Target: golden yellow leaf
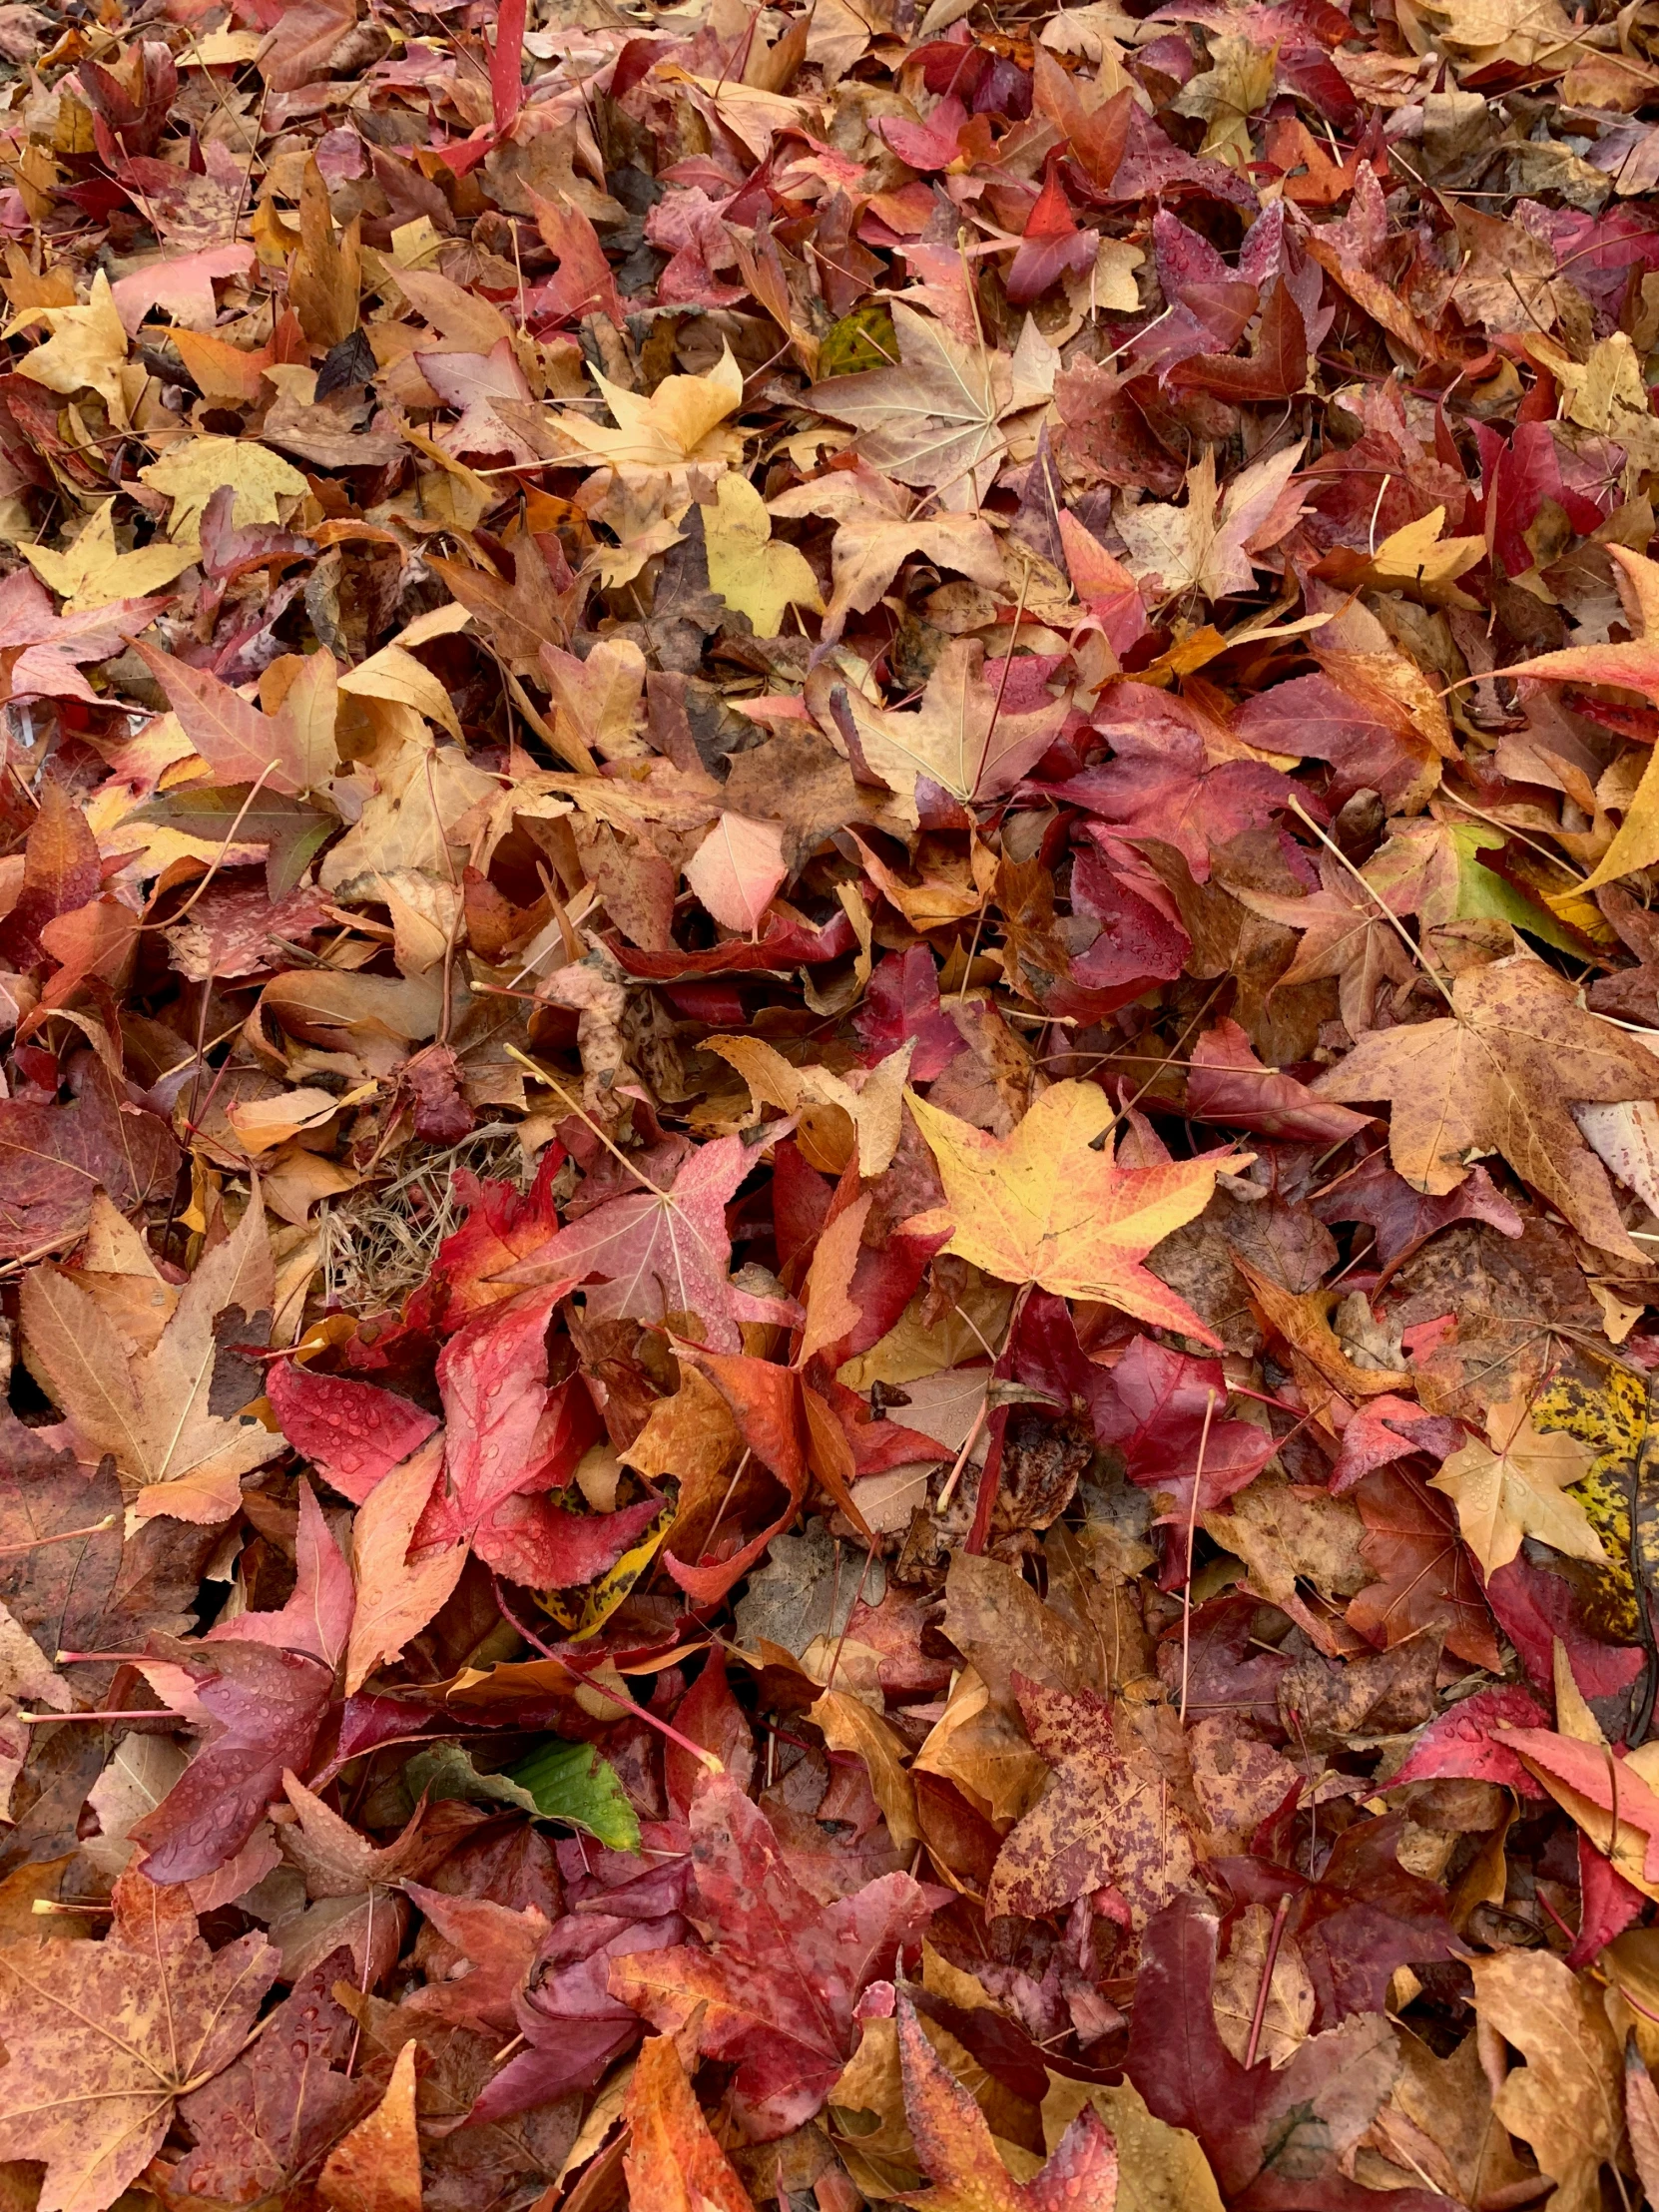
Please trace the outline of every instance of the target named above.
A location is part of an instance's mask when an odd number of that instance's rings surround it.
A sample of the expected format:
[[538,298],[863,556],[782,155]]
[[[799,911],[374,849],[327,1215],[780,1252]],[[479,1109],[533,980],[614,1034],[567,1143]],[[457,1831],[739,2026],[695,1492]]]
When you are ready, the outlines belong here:
[[906,1233],[924,1236],[951,1229],[945,1250],[1010,1283],[1034,1283],[1058,1296],[1105,1301],[1153,1326],[1171,1328],[1211,1345],[1217,1342],[1186,1303],[1141,1264],[1158,1243],[1201,1213],[1212,1195],[1219,1163],[1213,1159],[1121,1170],[1113,1159],[1111,1106],[1096,1084],[1066,1080],[1042,1093],[1008,1139],[999,1139],[908,1093],[908,1104],[940,1170],[946,1206],[911,1220]]
[[278,498],[301,496],[308,488],[306,479],[289,463],[256,441],[216,435],[189,439],[140,472],[142,480],[175,501],[169,530],[176,541],[195,538],[198,519],[216,490],[228,484],[234,488],[233,524],[238,527],[259,522],[275,523],[279,520]]
[[1477,2014],[1486,2027],[1514,2045],[1528,2062],[1509,2071],[1494,2101],[1494,2112],[1505,2127],[1531,2144],[1541,2170],[1559,2184],[1550,2200],[1563,2212],[1587,2212],[1601,2201],[1600,2166],[1619,2158],[1623,2133],[1619,2048],[1598,1992],[1555,1955],[1511,1949],[1471,1961]]
[[1478,603],[1456,589],[1456,579],[1486,556],[1485,540],[1479,536],[1441,539],[1439,534],[1446,518],[1443,505],[1394,532],[1378,547],[1371,563],[1371,577],[1380,589],[1405,589],[1432,603],[1474,608]]
[[1200,153],[1244,171],[1253,156],[1248,119],[1266,105],[1275,88],[1278,47],[1259,47],[1246,37],[1220,37],[1211,39],[1212,67],[1193,78],[1172,105],[1176,114],[1205,121],[1207,129]]
[[593,371],[614,419],[615,427],[593,422],[575,411],[562,412],[556,419],[560,429],[579,448],[619,467],[665,471],[683,468],[687,462],[735,461],[742,457],[742,432],[720,427],[743,401],[743,375],[728,347],[707,374],[666,376],[649,398],[626,390]]
[[830,1688],[809,1709],[809,1718],[819,1727],[830,1749],[855,1755],[864,1761],[873,1794],[882,1811],[897,1849],[910,1849],[918,1838],[913,1784],[901,1758],[903,1747],[882,1719],[856,1696]]
[[199,550],[194,544],[172,544],[162,541],[124,553],[116,546],[113,498],[100,503],[67,551],[55,551],[38,545],[22,544],[19,549],[46,585],[66,600],[65,614],[95,609],[121,599],[139,597],[167,586],[198,558]]
[[38,322],[44,322],[52,335],[17,363],[18,372],[65,395],[81,389],[95,389],[105,400],[114,418],[124,424],[127,418],[120,373],[127,360],[128,339],[106,276],[100,270],[94,277],[90,300],[84,305],[38,308],[13,321],[5,335]]

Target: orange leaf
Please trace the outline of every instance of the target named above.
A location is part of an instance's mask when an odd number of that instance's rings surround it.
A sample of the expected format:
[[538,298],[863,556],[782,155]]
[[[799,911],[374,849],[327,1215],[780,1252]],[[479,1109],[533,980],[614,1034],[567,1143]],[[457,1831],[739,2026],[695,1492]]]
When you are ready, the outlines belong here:
[[631,2212],[754,2212],[753,2200],[711,2132],[688,2081],[672,2036],[650,2037],[640,2050],[623,2114],[629,2130],[629,2147],[624,2158]]
[[925,2212],[1113,2212],[1117,2196],[1118,2162],[1113,2139],[1091,2106],[1084,2109],[1067,2129],[1046,2165],[1027,2184],[1018,2183],[1004,2166],[983,2113],[931,2049],[908,1997],[899,1994],[897,2028],[905,2110],[917,2156],[936,2185],[931,2191],[901,2194],[897,2200]]
[[338,2145],[323,2165],[318,2184],[319,2195],[337,2212],[421,2212],[420,2152],[416,2124],[415,2041],[411,2038],[399,2047],[388,2086],[380,2103]]

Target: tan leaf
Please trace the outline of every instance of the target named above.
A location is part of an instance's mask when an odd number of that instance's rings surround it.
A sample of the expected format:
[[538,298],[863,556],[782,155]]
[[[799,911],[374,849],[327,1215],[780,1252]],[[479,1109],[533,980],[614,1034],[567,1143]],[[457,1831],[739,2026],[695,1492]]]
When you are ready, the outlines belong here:
[[1482,2021],[1521,2052],[1527,2063],[1510,2071],[1493,2103],[1502,2124],[1531,2144],[1541,2170],[1559,2185],[1550,2202],[1555,2212],[1598,2212],[1601,2165],[1617,2159],[1624,2135],[1621,2054],[1598,1993],[1551,1952],[1508,1950],[1471,1960],[1477,2011]]
[[95,1452],[112,1453],[141,1517],[162,1514],[209,1524],[230,1520],[240,1504],[240,1478],[283,1450],[283,1440],[257,1420],[229,1418],[211,1411],[210,1396],[218,1351],[214,1325],[220,1315],[236,1307],[249,1322],[273,1308],[274,1276],[262,1205],[256,1196],[235,1233],[208,1255],[180,1296],[178,1307],[151,1352],[132,1356],[94,1298],[72,1275],[56,1267],[41,1267],[26,1278],[23,1291],[24,1352],[32,1371]]
[[1456,977],[1449,1016],[1370,1034],[1313,1086],[1320,1096],[1351,1102],[1392,1100],[1388,1145],[1394,1167],[1417,1190],[1436,1197],[1457,1188],[1475,1159],[1495,1151],[1595,1245],[1644,1263],[1649,1255],[1625,1232],[1606,1173],[1580,1133],[1570,1111],[1572,1103],[1611,1103],[1659,1096],[1659,1061],[1635,1040],[1579,1008],[1572,985],[1533,956],[1519,955]]
[[1524,1399],[1495,1401],[1487,1410],[1488,1444],[1473,1438],[1447,1457],[1429,1485],[1451,1497],[1457,1509],[1460,1533],[1488,1575],[1515,1558],[1523,1536],[1534,1536],[1567,1556],[1601,1563],[1608,1555],[1582,1504],[1564,1492],[1589,1473],[1595,1456],[1588,1446],[1562,1430],[1540,1431],[1533,1425]]

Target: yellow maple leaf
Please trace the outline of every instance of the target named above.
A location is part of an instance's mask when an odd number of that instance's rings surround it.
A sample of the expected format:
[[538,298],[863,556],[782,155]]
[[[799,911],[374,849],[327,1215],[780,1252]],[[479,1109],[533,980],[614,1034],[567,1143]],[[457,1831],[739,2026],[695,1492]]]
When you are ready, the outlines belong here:
[[714,507],[704,507],[704,529],[710,587],[732,608],[748,616],[757,637],[770,638],[778,636],[785,608],[791,603],[822,613],[825,607],[816,577],[804,556],[793,545],[772,542],[772,521],[759,491],[746,477],[730,472],[719,480]]
[[1378,587],[1413,591],[1427,603],[1474,607],[1478,603],[1455,589],[1456,579],[1484,558],[1486,549],[1483,537],[1439,538],[1446,511],[1443,505],[1391,534],[1378,547],[1370,565]]
[[304,495],[308,481],[292,465],[257,441],[226,436],[204,436],[177,445],[160,459],[139,471],[142,480],[175,501],[169,530],[176,541],[195,538],[199,519],[215,491],[228,484],[234,488],[233,526],[279,521],[278,498]]
[[1245,37],[1212,38],[1212,67],[1191,80],[1173,104],[1174,113],[1204,121],[1208,127],[1200,152],[1244,172],[1253,156],[1248,119],[1265,106],[1274,92],[1278,48],[1259,48]]
[[17,363],[18,372],[65,395],[85,388],[97,391],[105,400],[114,419],[124,426],[128,418],[120,373],[127,360],[128,340],[107,276],[100,270],[94,278],[88,303],[36,308],[14,319],[4,334],[8,336],[34,323],[46,323],[51,336]]
[[666,471],[683,469],[688,462],[732,461],[742,458],[742,432],[720,427],[743,403],[743,374],[728,348],[705,375],[672,375],[664,378],[648,398],[613,384],[595,369],[593,373],[612,414],[615,426],[592,422],[573,410],[561,411],[556,420],[561,431],[582,450],[619,467]]
[[66,600],[66,614],[94,609],[122,599],[141,597],[174,581],[200,554],[194,544],[158,543],[123,553],[116,543],[112,498],[99,504],[68,549],[60,552],[27,543],[18,547],[46,585]]
[[[1202,1212],[1213,1193],[1220,1160],[1195,1160],[1142,1169],[1119,1169],[1111,1142],[1112,1108],[1093,1083],[1065,1080],[1040,1095],[1008,1139],[997,1138],[908,1093],[908,1104],[939,1168],[947,1203],[906,1223],[906,1234],[929,1235],[951,1230],[945,1252],[965,1259],[1003,1282],[1037,1285],[1059,1297],[1104,1301],[1150,1325],[1172,1329],[1215,1346],[1217,1341],[1183,1300],[1141,1264],[1160,1242]],[[1250,1157],[1241,1155],[1225,1164],[1242,1168]]]

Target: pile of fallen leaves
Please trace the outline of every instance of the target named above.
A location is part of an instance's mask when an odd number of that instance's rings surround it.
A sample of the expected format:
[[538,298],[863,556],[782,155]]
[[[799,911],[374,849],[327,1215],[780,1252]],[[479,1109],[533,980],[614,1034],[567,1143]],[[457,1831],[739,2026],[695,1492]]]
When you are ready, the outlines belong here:
[[77,0],[0,7],[0,2212],[861,2212],[1632,2211],[1659,2179],[1659,0],[1097,0],[1055,12],[978,0]]

